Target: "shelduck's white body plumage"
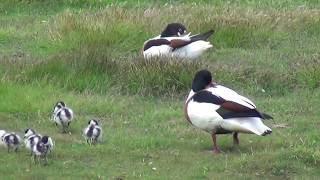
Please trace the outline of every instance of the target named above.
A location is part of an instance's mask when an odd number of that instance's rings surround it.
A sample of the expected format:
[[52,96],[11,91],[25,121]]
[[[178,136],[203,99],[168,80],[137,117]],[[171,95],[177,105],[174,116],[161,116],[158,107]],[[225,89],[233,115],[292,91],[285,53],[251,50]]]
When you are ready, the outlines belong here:
[[[173,58],[190,59],[194,59],[199,57],[207,50],[213,46],[210,42],[202,40],[198,40],[198,41],[193,42],[182,47],[176,49],[167,44],[156,46],[151,47],[142,52],[145,59],[148,59],[154,57],[168,57]],[[144,43],[146,43],[151,40],[162,39],[168,40],[169,41],[174,40],[178,40],[187,41],[185,42],[191,41],[189,34],[188,35],[181,37],[170,37],[162,38],[158,36],[149,40]]]
[[[202,129],[209,132],[215,131],[219,128],[229,131],[236,132],[253,133],[259,135],[264,135],[267,131],[271,131],[270,128],[263,124],[261,117],[237,117],[225,119],[216,111],[222,106],[217,104],[198,102],[191,100],[189,103],[187,111],[188,111],[188,115],[193,125]],[[250,109],[256,109],[255,105],[252,101],[247,98],[240,95],[234,91],[228,88],[221,85],[217,85],[214,87],[212,87],[205,89],[214,95],[222,98],[228,101],[234,102],[238,104],[242,105]],[[194,94],[193,89],[189,94],[189,98]]]
[[262,122],[263,119],[271,119],[272,117],[264,113],[259,112],[256,108],[256,106],[251,100],[224,86],[212,83],[212,77],[210,71],[202,70],[197,72],[193,81],[191,90],[185,102],[185,114],[188,121],[195,126],[210,133],[212,137],[214,145],[213,152],[220,152],[216,142],[216,134],[234,133],[234,143],[239,144],[238,135],[239,132],[246,133],[252,133],[261,136],[269,134],[273,131]]
[[146,59],[154,57],[169,57],[187,59],[193,59],[197,58],[201,55],[208,49],[212,47],[212,44],[206,40],[213,34],[213,29],[203,34],[199,34],[190,36],[190,33],[186,34],[186,28],[182,24],[178,23],[170,23],[160,35],[155,37],[148,40],[144,43],[143,54],[144,58]]

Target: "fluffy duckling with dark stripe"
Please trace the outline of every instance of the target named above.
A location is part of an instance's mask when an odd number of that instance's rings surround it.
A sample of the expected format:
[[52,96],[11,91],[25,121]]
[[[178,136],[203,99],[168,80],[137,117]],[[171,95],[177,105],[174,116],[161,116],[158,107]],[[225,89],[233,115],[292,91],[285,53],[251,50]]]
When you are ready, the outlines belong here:
[[43,142],[46,147],[47,145],[48,153],[52,152],[54,147],[54,143],[51,137],[46,135],[42,137],[42,142]]
[[198,34],[190,36],[190,33],[188,34],[185,26],[180,23],[172,23],[167,25],[167,26],[159,36],[150,39],[145,42],[143,48],[143,55],[146,59],[154,57],[170,57],[188,59],[193,59],[197,58],[201,55],[207,50],[213,46],[206,40],[215,32],[212,30],[202,34]]
[[57,125],[63,126],[62,127],[62,132],[65,133],[67,132],[67,128],[68,129],[70,124],[73,119],[74,115],[72,109],[71,109],[68,107],[66,105],[63,101],[58,101],[60,102],[57,102],[54,108],[53,112],[52,119],[55,123]]
[[32,150],[34,145],[35,145],[40,141],[42,137],[41,135],[36,133],[35,130],[29,128],[25,130],[24,140],[25,146],[31,153],[32,156]]
[[219,154],[220,150],[217,144],[217,134],[222,134],[233,133],[234,146],[239,144],[238,133],[252,133],[260,136],[264,136],[271,133],[273,131],[262,122],[265,119],[272,119],[271,116],[261,112],[257,109],[255,104],[247,98],[228,88],[213,82],[211,72],[205,70],[201,70],[196,73],[192,83],[192,88],[186,100],[184,109],[186,118],[191,124],[211,134],[213,143],[213,152]]
[[45,136],[43,137],[42,137],[40,141],[33,146],[32,151],[34,163],[41,163],[41,160],[43,160],[45,165],[48,163],[47,156],[49,149],[49,148],[46,144],[48,141],[47,137]]
[[88,144],[93,145],[91,144],[95,144],[99,141],[97,140],[100,140],[102,136],[102,130],[98,123],[98,121],[93,119],[88,122],[88,126],[84,129],[83,134],[86,139]]
[[13,132],[9,133],[7,133],[3,134],[2,139],[3,143],[7,146],[8,150],[9,153],[11,149],[12,150],[16,152],[18,151],[20,144],[21,140],[20,136]]

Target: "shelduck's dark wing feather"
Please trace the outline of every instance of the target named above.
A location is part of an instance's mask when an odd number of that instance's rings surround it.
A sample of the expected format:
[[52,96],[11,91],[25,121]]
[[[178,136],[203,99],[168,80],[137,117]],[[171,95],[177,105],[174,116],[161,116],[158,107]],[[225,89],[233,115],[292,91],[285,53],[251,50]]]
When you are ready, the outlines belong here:
[[144,45],[143,51],[145,51],[150,48],[154,46],[169,45],[170,45],[170,41],[166,39],[161,38],[159,39],[154,39],[147,41]]
[[214,30],[211,30],[205,33],[194,35],[190,37],[192,43],[193,42],[201,40],[206,41],[214,32]]
[[220,105],[220,107],[217,111],[217,112],[222,118],[227,119],[233,118],[250,117],[258,117],[264,119],[268,119],[270,116],[269,115],[260,113],[257,109],[251,109],[247,107],[237,103],[236,102],[228,101],[219,96],[215,95],[208,91],[202,91],[197,93],[193,96],[193,100],[196,102],[201,103],[210,103],[218,105]]
[[225,103],[221,104],[221,106],[217,111],[222,118],[227,119],[233,118],[252,117],[258,117],[264,119],[270,119],[271,116],[261,113],[256,109],[251,109],[247,107],[237,103],[230,101],[226,101]]
[[208,91],[202,91],[197,93],[193,96],[193,100],[196,102],[203,103],[210,103],[214,104],[219,105],[223,104],[225,101],[224,99],[220,97],[215,95]]

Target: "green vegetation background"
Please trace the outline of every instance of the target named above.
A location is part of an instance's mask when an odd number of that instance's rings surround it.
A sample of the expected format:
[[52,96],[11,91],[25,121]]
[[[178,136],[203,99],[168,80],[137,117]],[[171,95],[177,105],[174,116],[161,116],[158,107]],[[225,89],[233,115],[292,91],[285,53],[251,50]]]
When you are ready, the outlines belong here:
[[[8,154],[4,148],[0,148],[1,163],[0,174],[7,179],[55,179],[60,178],[111,179],[120,177],[126,179],[216,179],[220,178],[237,179],[252,179],[256,178],[273,179],[306,179],[319,177],[319,161],[320,155],[318,130],[320,126],[319,120],[320,50],[320,4],[319,0],[307,1],[298,0],[260,1],[256,0],[212,1],[140,1],[74,0],[60,1],[38,0],[1,0],[0,8],[0,129],[16,131],[22,134],[25,128],[31,127],[43,134],[47,134],[53,137],[57,147],[49,158],[49,165],[44,167],[32,164],[27,152],[23,147],[18,154]],[[275,116],[275,122],[266,122],[273,130],[273,135],[266,137],[258,137],[251,135],[240,135],[240,147],[233,150],[231,137],[227,135],[219,137],[218,141],[224,151],[221,155],[215,156],[209,151],[211,147],[210,137],[205,133],[189,125],[183,118],[182,108],[184,97],[188,92],[194,72],[202,68],[206,68],[213,72],[215,80],[234,89],[254,100],[260,109]],[[146,39],[158,35],[168,22],[180,22],[186,25],[189,31],[196,33],[214,29],[216,33],[209,39],[215,47],[195,62],[155,60],[145,61],[141,55],[142,44]],[[49,120],[53,106],[57,100],[63,100],[74,109],[76,117],[71,126],[71,135],[62,134]],[[81,136],[82,130],[90,118],[100,118],[104,131],[104,143],[94,147],[89,147]]]

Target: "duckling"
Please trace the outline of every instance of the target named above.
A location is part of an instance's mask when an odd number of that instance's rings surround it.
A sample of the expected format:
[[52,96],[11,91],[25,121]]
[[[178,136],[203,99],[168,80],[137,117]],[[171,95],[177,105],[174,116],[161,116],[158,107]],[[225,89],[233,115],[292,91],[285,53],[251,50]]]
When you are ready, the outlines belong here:
[[62,126],[62,132],[65,133],[67,132],[67,128],[68,129],[70,124],[73,119],[74,115],[72,109],[66,106],[66,104],[62,101],[58,101],[60,102],[57,102],[54,108],[53,114],[52,116],[52,120],[56,123],[54,124]]
[[26,149],[30,151],[30,152],[32,156],[33,146],[35,145],[41,140],[42,136],[40,134],[36,134],[36,132],[32,129],[29,128],[25,130],[24,141]]
[[16,152],[18,151],[20,144],[21,139],[20,136],[13,132],[9,133],[5,133],[2,137],[2,140],[7,147],[8,149],[8,151],[9,153],[11,149]]
[[100,126],[99,125],[97,120],[96,120],[93,119],[88,121],[88,126],[84,129],[83,134],[86,139],[88,144],[90,145],[95,144],[97,143],[99,139],[101,139],[102,134],[102,130]]
[[46,135],[42,137],[42,142],[43,142],[46,147],[47,145],[48,153],[51,153],[54,147],[54,143],[51,137]]
[[32,149],[32,151],[34,163],[39,162],[37,163],[41,163],[41,159],[42,160],[44,161],[44,165],[47,165],[48,163],[47,155],[48,151],[48,146],[46,145],[47,141],[47,138],[46,137],[42,137],[40,141],[35,144]]

